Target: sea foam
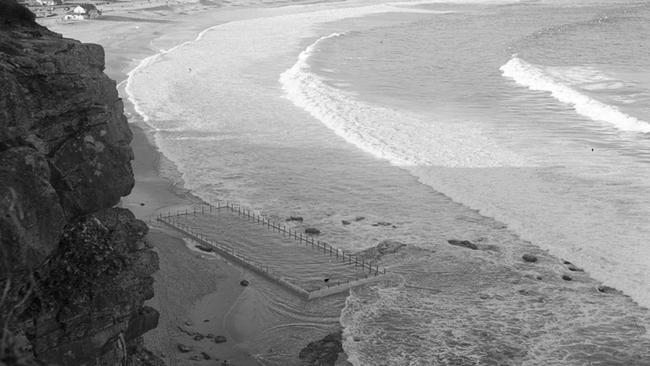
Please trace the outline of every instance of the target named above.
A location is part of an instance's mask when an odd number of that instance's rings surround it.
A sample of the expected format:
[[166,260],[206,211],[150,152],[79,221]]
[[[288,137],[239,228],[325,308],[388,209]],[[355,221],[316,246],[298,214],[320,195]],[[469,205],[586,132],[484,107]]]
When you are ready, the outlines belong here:
[[331,86],[336,84],[312,72],[309,60],[323,42],[345,36],[340,33],[332,33],[317,40],[301,52],[296,63],[282,74],[279,79],[288,99],[320,121],[342,138],[364,151],[398,166],[493,167],[500,166],[521,166],[525,164],[523,158],[503,148],[485,136],[481,130],[460,121],[433,121],[421,116],[404,111],[371,104],[357,99],[354,94]]
[[554,98],[563,103],[571,105],[577,113],[595,121],[606,122],[620,130],[625,131],[648,133],[650,132],[650,123],[638,119],[624,113],[615,106],[609,105],[601,102],[581,93],[550,74],[543,71],[542,68],[530,64],[514,55],[509,61],[500,68],[504,76],[513,79],[515,82],[532,90],[550,92]]

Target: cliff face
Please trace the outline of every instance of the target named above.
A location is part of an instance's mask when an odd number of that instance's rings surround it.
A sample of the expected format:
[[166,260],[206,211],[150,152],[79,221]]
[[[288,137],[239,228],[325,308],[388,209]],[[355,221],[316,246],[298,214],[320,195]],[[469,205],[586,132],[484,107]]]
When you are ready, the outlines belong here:
[[38,362],[65,365],[118,364],[126,362],[128,353],[138,348],[139,336],[157,325],[158,313],[153,309],[143,307],[143,302],[153,296],[152,273],[157,270],[158,259],[144,240],[148,228],[127,210],[113,208],[121,197],[129,193],[134,183],[130,162],[132,154],[129,144],[131,136],[114,82],[103,73],[104,55],[102,47],[66,39],[34,23],[32,14],[9,0],[0,2],[0,287],[0,326],[6,326],[0,346],[0,364],[29,364],[32,352]]

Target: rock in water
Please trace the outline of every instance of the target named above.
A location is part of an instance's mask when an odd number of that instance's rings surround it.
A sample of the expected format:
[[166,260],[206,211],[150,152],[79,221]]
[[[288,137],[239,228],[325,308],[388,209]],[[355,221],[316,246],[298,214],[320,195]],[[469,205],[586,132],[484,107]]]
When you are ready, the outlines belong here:
[[320,230],[319,230],[315,228],[306,228],[304,232],[307,234],[314,235],[319,235],[321,233]]
[[478,246],[475,244],[469,241],[465,240],[461,240],[451,239],[452,240],[448,240],[448,243],[455,246],[458,246],[466,248],[473,250],[477,250]]
[[328,335],[320,340],[309,343],[307,346],[300,351],[299,356],[303,363],[301,364],[308,366],[334,366],[338,360],[339,354],[344,352],[342,345],[342,330]]
[[395,254],[402,249],[408,245],[401,242],[393,240],[384,240],[376,246],[362,251],[358,253],[357,252],[358,256],[363,258],[367,261],[378,261],[383,257],[387,255]]
[[525,262],[534,263],[538,261],[537,257],[531,254],[524,254],[522,257],[522,258]]

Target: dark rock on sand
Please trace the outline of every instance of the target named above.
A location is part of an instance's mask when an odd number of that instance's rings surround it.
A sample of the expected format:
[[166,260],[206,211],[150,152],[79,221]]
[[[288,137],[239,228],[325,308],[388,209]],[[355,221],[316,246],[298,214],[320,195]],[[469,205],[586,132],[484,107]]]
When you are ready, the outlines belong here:
[[319,235],[321,233],[320,230],[319,230],[315,228],[306,228],[304,232],[307,234],[314,235]]
[[343,225],[350,225],[351,223],[351,222],[347,220],[343,220],[341,221]]
[[584,270],[583,269],[576,266],[572,264],[567,266],[567,269],[574,272],[584,272]]
[[225,336],[219,335],[214,337],[214,342],[217,343],[222,343],[227,342],[227,338]]
[[599,285],[597,288],[598,291],[602,293],[607,293],[618,294],[622,293],[620,291],[614,288],[607,286],[603,285]]
[[473,250],[477,250],[478,246],[475,244],[469,241],[465,240],[461,240],[451,239],[452,240],[448,240],[448,243],[455,246],[458,246],[466,248]]
[[572,277],[568,275],[563,275],[562,278],[563,280],[568,281],[572,281]]
[[211,358],[211,356],[205,352],[201,352],[201,355],[204,360],[210,360]]
[[291,216],[285,220],[288,222],[291,221],[303,222],[303,217],[299,216]]
[[524,254],[522,257],[522,258],[525,262],[534,263],[538,261],[538,258],[535,256],[531,254]]
[[334,366],[339,358],[339,354],[344,352],[342,345],[342,330],[328,335],[320,340],[309,343],[306,347],[301,350],[298,357],[302,360],[302,364],[308,366]]
[[242,280],[241,282],[240,280],[240,285],[245,287],[248,286],[249,286],[250,282],[247,280]]
[[182,353],[188,353],[192,351],[193,349],[192,347],[184,344],[179,344],[181,343],[177,344],[177,349]]
[[391,226],[392,224],[393,223],[381,221],[373,224],[371,225],[376,227],[379,226]]
[[199,333],[196,333],[193,338],[196,341],[200,341],[204,339],[205,337],[205,336]]
[[365,219],[366,218],[362,216],[358,216],[356,217],[355,217],[354,221],[361,221]]
[[200,244],[196,244],[196,248],[202,251],[206,252],[211,253],[215,251],[215,249],[209,246]]

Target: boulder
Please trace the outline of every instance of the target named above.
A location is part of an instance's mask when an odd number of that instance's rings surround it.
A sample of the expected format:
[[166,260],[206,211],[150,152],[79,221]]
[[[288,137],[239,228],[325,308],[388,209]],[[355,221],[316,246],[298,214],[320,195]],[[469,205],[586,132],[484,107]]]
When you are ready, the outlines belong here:
[[448,240],[448,243],[452,245],[467,248],[473,250],[477,250],[478,246],[475,244],[469,241],[465,240],[461,240],[451,239],[452,240]]
[[193,349],[193,347],[183,344],[179,343],[178,345],[177,343],[177,349],[182,353],[188,353],[192,351]]
[[407,246],[407,245],[401,242],[394,240],[384,240],[376,246],[362,251],[356,254],[363,258],[367,261],[376,261],[380,260],[384,256],[394,254]]
[[247,280],[241,280],[240,283],[240,285],[245,287],[248,286],[249,286],[250,282]]
[[312,235],[318,235],[322,232],[318,229],[314,228],[307,228],[303,231],[307,234]]
[[603,285],[599,285],[597,288],[598,291],[602,293],[607,293],[620,294],[621,292],[615,288]]
[[339,354],[344,352],[342,345],[342,331],[337,331],[339,332],[332,333],[319,340],[310,343],[300,351],[299,356],[300,360],[302,360],[302,365],[313,366],[334,366],[338,360]]
[[213,247],[201,244],[195,244],[196,248],[202,251],[209,253],[213,253],[215,250]]
[[581,272],[585,271],[583,269],[576,266],[572,264],[567,266],[567,269],[573,272]]
[[562,278],[563,280],[568,281],[572,281],[572,277],[568,275],[563,275]]
[[526,262],[530,263],[534,263],[538,261],[538,259],[535,255],[529,254],[524,254],[522,257],[522,259]]
[[220,335],[213,337],[214,342],[218,344],[227,342],[227,338],[224,336]]
[[350,225],[351,223],[351,222],[347,220],[343,220],[341,221],[343,225]]
[[356,217],[355,217],[354,221],[358,221],[356,222],[364,220],[366,218],[363,216],[358,216]]
[[288,222],[290,221],[303,222],[303,217],[299,216],[291,216],[285,220]]

